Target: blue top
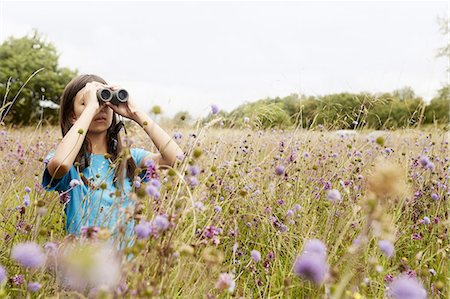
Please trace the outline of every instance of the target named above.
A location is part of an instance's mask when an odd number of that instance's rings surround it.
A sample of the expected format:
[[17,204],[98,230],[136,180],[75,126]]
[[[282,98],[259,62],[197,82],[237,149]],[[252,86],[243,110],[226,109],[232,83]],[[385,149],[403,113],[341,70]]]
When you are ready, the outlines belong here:
[[[44,171],[42,181],[42,185],[47,191],[57,190],[61,195],[68,196],[68,201],[64,203],[66,216],[66,231],[79,237],[81,227],[92,227],[94,226],[108,228],[111,233],[115,235],[120,226],[126,226],[126,236],[131,236],[133,231],[134,224],[134,220],[126,220],[126,214],[133,214],[134,210],[134,202],[129,199],[128,195],[132,187],[132,181],[126,176],[123,185],[124,192],[122,198],[114,196],[116,189],[113,185],[114,172],[114,168],[110,167],[110,160],[105,158],[103,154],[91,154],[90,166],[83,170],[83,175],[89,182],[95,186],[100,186],[103,182],[106,183],[106,189],[91,190],[83,183],[77,170],[73,164],[66,176],[59,179],[52,179],[47,168],[47,164],[54,155],[55,151],[51,151],[44,161]],[[143,149],[137,148],[131,148],[130,152],[138,168],[143,159],[151,153]],[[70,182],[74,179],[78,180],[82,184],[71,187]],[[148,181],[144,171],[140,176],[144,182]]]

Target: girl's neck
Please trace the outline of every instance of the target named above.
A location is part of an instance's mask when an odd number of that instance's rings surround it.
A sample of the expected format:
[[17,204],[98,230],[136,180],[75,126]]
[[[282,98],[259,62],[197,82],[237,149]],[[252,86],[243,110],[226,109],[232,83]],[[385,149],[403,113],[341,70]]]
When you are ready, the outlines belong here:
[[106,131],[105,133],[93,134],[89,134],[89,138],[91,145],[91,153],[94,154],[106,154],[107,152],[107,148]]

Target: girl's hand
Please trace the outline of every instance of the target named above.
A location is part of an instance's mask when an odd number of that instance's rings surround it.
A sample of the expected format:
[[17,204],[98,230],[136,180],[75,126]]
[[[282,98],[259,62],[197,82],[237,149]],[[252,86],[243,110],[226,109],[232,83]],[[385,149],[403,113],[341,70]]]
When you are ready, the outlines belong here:
[[[134,104],[130,97],[129,96],[127,102],[123,103],[119,103],[119,105],[115,105],[109,102],[106,103],[107,106],[111,108],[114,112],[122,116],[130,119],[136,121],[137,114],[138,110]],[[120,89],[120,87],[116,85],[109,85],[108,87],[112,89],[112,90],[116,90]]]
[[86,84],[86,86],[79,92],[82,92],[82,102],[85,106],[86,107],[91,106],[95,108],[97,114],[103,108],[103,104],[101,106],[97,98],[97,90],[106,86],[98,82],[90,82]]

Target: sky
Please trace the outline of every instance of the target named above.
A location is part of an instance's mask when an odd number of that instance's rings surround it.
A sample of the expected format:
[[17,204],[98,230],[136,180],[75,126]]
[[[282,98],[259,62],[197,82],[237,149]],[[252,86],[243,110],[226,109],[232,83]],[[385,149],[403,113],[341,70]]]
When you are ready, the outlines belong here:
[[59,64],[84,73],[93,73],[105,78],[108,83],[117,84],[128,90],[132,99],[140,109],[147,112],[155,105],[159,105],[166,116],[172,116],[179,111],[187,111],[195,117],[206,116],[211,110],[209,106],[213,104],[228,112],[244,103],[268,97],[282,97],[295,93],[318,96],[338,92],[387,92],[409,86],[428,103],[442,85],[448,82],[448,59],[437,57],[438,49],[447,45],[449,37],[439,31],[438,18],[449,18],[449,1],[345,1],[262,1],[177,1],[98,1],[36,1],[0,1],[0,43],[11,36],[21,37],[30,33],[34,28],[44,35],[45,39],[55,45],[60,55]]

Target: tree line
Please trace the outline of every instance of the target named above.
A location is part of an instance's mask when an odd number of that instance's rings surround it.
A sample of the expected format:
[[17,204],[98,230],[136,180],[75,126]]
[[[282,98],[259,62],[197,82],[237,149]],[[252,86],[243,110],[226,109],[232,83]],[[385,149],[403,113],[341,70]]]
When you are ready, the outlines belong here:
[[[412,88],[407,87],[391,92],[373,94],[368,92],[354,93],[341,93],[318,96],[292,94],[286,97],[267,98],[254,102],[243,104],[229,113],[224,111],[218,112],[223,118],[223,125],[230,127],[248,125],[260,128],[285,128],[294,127],[312,128],[319,125],[332,129],[350,129],[366,127],[376,129],[390,129],[410,127],[426,124],[449,124],[450,86],[445,84],[437,93],[430,103],[426,104],[423,99],[415,94]],[[59,54],[53,44],[47,41],[35,30],[30,35],[20,38],[11,37],[0,45],[0,123],[18,125],[32,125],[41,120],[49,124],[57,124],[59,99],[65,85],[79,72],[58,66]],[[180,111],[173,119],[176,124],[187,123],[191,118],[189,113]],[[150,112],[156,115],[161,113],[160,106],[154,106]],[[443,49],[443,56],[448,56],[449,49]],[[202,121],[209,121],[208,117]]]

